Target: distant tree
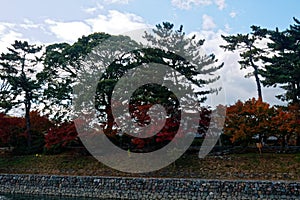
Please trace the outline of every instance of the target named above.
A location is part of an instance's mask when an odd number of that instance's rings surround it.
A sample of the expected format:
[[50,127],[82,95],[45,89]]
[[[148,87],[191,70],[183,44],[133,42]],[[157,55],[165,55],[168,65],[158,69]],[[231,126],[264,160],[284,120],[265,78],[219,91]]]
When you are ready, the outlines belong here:
[[0,80],[2,80],[0,95],[1,99],[0,106],[7,112],[15,108],[25,108],[26,130],[28,147],[31,147],[31,129],[30,112],[32,108],[32,103],[37,103],[40,99],[40,93],[41,85],[38,81],[36,76],[39,70],[39,66],[38,65],[41,61],[41,57],[39,54],[43,48],[41,46],[31,45],[26,41],[15,41],[12,47],[8,48],[8,53],[2,53],[0,56]]
[[260,41],[265,37],[266,33],[267,30],[256,26],[251,26],[252,30],[253,31],[249,34],[241,34],[226,36],[222,35],[222,38],[229,44],[225,45],[221,45],[220,47],[226,50],[240,52],[240,55],[241,59],[239,62],[240,66],[241,64],[241,69],[245,69],[250,67],[254,70],[253,71],[245,76],[246,78],[253,76],[255,77],[256,84],[257,86],[258,98],[262,100],[263,96],[262,93],[260,77],[259,69],[263,67],[263,65],[259,62],[263,61],[260,59],[265,51],[261,46],[262,45],[258,42]]

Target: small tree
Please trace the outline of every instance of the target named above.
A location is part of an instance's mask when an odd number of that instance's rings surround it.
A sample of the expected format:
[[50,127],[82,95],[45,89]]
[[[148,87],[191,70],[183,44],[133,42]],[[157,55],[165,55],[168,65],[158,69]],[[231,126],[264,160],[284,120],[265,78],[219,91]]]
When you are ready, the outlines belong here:
[[268,104],[261,101],[262,100],[257,100],[253,99],[249,100],[244,103],[239,101],[234,105],[227,108],[227,113],[225,122],[224,133],[231,137],[231,142],[239,144],[244,144],[248,145],[251,141],[254,136],[258,135],[259,141],[260,143],[264,137],[268,137],[271,133],[272,127],[272,120],[275,115],[276,117],[276,110]]
[[8,53],[2,53],[0,56],[0,78],[4,84],[4,87],[2,87],[0,92],[1,98],[0,106],[7,112],[14,108],[18,108],[22,107],[25,109],[26,129],[28,147],[31,148],[31,131],[30,112],[32,108],[32,103],[38,102],[40,95],[41,84],[37,81],[36,75],[38,71],[38,64],[42,61],[38,54],[41,52],[42,48],[41,46],[31,45],[26,41],[15,41],[11,48],[8,48]]

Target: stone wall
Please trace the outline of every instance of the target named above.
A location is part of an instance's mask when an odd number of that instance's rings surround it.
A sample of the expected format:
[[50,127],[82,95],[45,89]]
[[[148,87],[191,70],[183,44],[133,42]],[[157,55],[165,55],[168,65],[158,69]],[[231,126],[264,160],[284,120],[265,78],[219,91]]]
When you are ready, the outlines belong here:
[[44,195],[51,195],[75,197],[94,197],[107,199],[109,198],[116,199],[120,198],[125,199],[223,199],[300,199],[300,181],[293,182],[281,181],[271,182],[273,181],[236,181],[214,180],[186,179],[136,178],[114,177],[92,177],[70,176],[17,175],[0,175],[0,193],[17,194]]

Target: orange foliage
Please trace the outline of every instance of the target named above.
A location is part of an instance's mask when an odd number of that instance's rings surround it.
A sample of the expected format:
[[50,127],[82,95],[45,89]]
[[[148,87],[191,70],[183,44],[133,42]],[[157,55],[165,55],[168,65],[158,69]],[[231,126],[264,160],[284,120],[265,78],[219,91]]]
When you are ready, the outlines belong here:
[[255,100],[254,98],[245,102],[238,101],[236,104],[231,106],[227,108],[227,112],[224,130],[224,133],[230,136],[233,143],[238,142],[244,142],[248,143],[251,142],[253,136],[257,135],[261,138],[263,135],[266,139],[269,136],[276,136],[283,143],[295,144],[297,137],[300,133],[300,126],[299,119],[297,116],[299,113],[299,109],[294,106],[290,106],[286,109],[280,108],[276,109],[268,104],[259,100]]
[[271,130],[272,117],[276,115],[276,110],[268,104],[259,100],[253,99],[249,100],[244,103],[239,101],[234,105],[227,108],[227,113],[225,122],[224,133],[231,136],[231,142],[250,142],[253,136],[257,135],[263,136],[267,136],[271,134],[270,130]]

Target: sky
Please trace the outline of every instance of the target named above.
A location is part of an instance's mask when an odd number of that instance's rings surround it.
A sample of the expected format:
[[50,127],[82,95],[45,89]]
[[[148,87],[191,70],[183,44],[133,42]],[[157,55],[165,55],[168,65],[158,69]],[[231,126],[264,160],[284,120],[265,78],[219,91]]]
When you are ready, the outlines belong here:
[[[188,34],[195,34],[200,38],[206,40],[203,47],[206,53],[214,53],[220,62],[224,62],[224,67],[220,72],[222,83],[226,97],[226,104],[234,104],[238,99],[245,100],[257,96],[255,81],[253,77],[248,79],[244,78],[248,71],[241,70],[238,63],[239,57],[238,53],[225,52],[218,47],[225,42],[220,38],[221,34],[226,35],[250,32],[250,25],[256,25],[273,30],[277,27],[281,30],[288,28],[293,22],[293,17],[300,19],[300,1],[296,0],[277,1],[271,0],[163,0],[53,0],[26,0],[22,1],[18,0],[11,0],[7,1],[1,0],[0,15],[0,52],[4,52],[9,45],[15,40],[27,40],[32,43],[41,44],[48,44],[60,42],[65,42],[74,43],[80,36],[90,34],[94,32],[104,32],[112,34],[120,34],[127,32],[154,26],[165,21],[174,23],[175,27],[184,26],[184,31]],[[275,95],[283,93],[283,91],[277,88],[263,88],[264,100],[273,105],[282,104],[282,102],[276,99]]]

